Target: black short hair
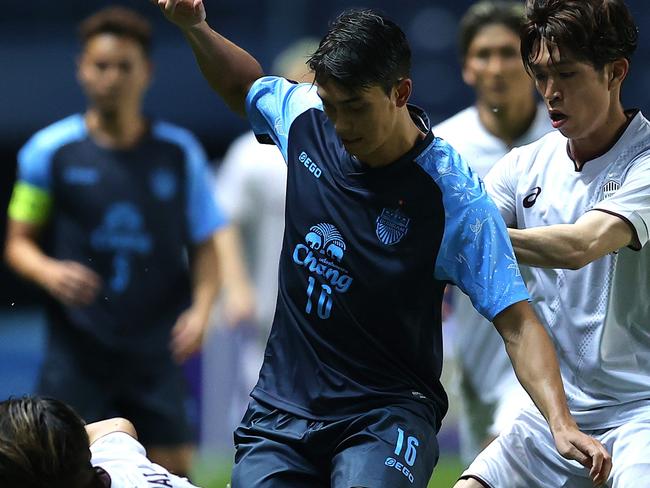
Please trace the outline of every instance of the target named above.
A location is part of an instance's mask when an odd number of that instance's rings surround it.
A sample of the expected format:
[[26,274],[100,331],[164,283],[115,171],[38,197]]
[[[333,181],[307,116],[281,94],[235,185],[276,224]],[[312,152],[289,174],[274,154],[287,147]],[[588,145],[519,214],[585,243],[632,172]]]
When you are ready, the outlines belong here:
[[0,486],[5,487],[36,488],[88,488],[100,485],[98,476],[90,463],[89,440],[83,420],[72,408],[60,401],[51,398],[35,397],[11,398],[0,403]]
[[628,8],[623,0],[528,0],[526,8],[527,21],[522,32],[522,59],[529,72],[533,61],[539,54],[543,41],[558,48],[561,52],[566,50],[579,61],[590,63],[596,70],[602,70],[605,65],[618,59],[626,58],[630,62],[638,41],[638,29]]
[[150,56],[151,50],[152,30],[151,25],[147,19],[135,11],[125,7],[117,6],[112,6],[100,10],[83,20],[79,26],[79,38],[83,46],[93,37],[100,34],[113,34],[122,37],[126,37],[134,40],[141,46],[146,56]]
[[314,72],[316,81],[320,83],[332,80],[353,92],[375,85],[381,86],[388,93],[395,84],[402,79],[410,77],[411,61],[411,51],[403,31],[393,22],[377,11],[366,9],[351,9],[343,12],[332,22],[327,33],[320,43],[318,48],[308,61],[309,68]]
[[464,62],[471,44],[478,32],[485,26],[495,24],[502,25],[511,30],[518,36],[519,36],[526,19],[524,6],[522,2],[516,1],[507,1],[483,0],[471,6],[461,19],[459,29],[459,52],[462,63]]

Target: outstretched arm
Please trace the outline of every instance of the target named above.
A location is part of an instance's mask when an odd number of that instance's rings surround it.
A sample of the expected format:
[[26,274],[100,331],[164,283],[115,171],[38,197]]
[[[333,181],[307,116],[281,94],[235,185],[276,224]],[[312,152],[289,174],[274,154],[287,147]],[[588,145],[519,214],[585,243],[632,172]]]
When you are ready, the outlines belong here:
[[534,227],[526,229],[507,229],[519,263],[537,267],[571,269],[579,269],[593,261],[626,246],[635,244],[636,238],[631,226],[620,217],[601,211],[589,211],[572,224],[560,224],[543,227]]
[[250,87],[255,80],[263,76],[263,72],[257,60],[244,50],[216,32],[207,24],[205,8],[202,0],[150,0],[159,6],[165,17],[180,28],[190,45],[201,70],[211,87],[220,95],[231,110],[240,115],[245,116],[245,100]]
[[114,432],[124,432],[137,440],[137,433],[133,425],[129,420],[122,418],[113,418],[92,423],[86,425],[85,428],[89,438],[89,443],[91,444],[100,438]]
[[576,460],[590,470],[590,476],[596,484],[603,483],[607,480],[611,467],[611,457],[598,441],[580,432],[570,413],[567,404],[554,347],[542,324],[538,321],[530,305],[524,300],[508,307],[494,318],[494,324],[503,338],[517,377],[549,424],[558,451],[564,458]]

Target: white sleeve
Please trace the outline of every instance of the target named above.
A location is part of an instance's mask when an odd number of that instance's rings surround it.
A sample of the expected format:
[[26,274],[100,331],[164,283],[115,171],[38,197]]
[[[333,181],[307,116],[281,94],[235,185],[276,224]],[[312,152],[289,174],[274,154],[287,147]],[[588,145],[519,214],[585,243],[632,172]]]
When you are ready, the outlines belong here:
[[650,154],[646,154],[643,159],[635,163],[627,173],[619,189],[610,197],[603,200],[594,206],[594,209],[617,215],[631,225],[636,234],[638,246],[634,246],[637,250],[645,246],[649,239],[650,219]]
[[219,203],[229,219],[234,223],[241,222],[251,211],[252,202],[247,190],[252,169],[255,164],[255,151],[251,149],[251,145],[260,145],[250,131],[234,141],[226,153],[216,173],[216,195]]
[[515,227],[517,222],[516,209],[516,196],[517,180],[516,169],[519,157],[519,149],[513,149],[496,163],[484,178],[486,189],[489,196],[495,204],[508,227]]
[[114,432],[101,437],[90,445],[92,466],[100,467],[106,471],[111,479],[111,488],[151,488],[151,486],[164,486],[172,488],[197,488],[184,478],[181,478],[170,473],[164,468],[152,462],[147,458],[145,449],[136,439],[123,432]]

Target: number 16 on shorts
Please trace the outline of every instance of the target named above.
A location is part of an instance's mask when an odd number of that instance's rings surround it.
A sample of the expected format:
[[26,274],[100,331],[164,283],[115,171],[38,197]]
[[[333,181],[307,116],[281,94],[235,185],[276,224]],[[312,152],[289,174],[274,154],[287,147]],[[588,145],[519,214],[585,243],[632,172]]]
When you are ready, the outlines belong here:
[[[385,459],[385,465],[393,468],[401,472],[412,484],[414,481],[414,477],[409,467],[413,466],[416,460],[417,454],[417,447],[419,446],[419,442],[416,437],[412,436],[406,437],[403,429],[397,427],[397,439],[394,451],[395,457],[390,456]],[[400,458],[405,461],[401,463]]]

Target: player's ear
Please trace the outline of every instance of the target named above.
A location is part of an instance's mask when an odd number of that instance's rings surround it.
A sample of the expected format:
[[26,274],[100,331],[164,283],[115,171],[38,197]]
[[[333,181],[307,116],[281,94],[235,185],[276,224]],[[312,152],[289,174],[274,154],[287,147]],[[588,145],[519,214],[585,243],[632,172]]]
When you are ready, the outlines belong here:
[[474,87],[476,82],[476,78],[475,74],[472,70],[468,68],[466,63],[463,64],[462,72],[462,76],[463,80],[468,86],[473,87]]
[[412,80],[409,78],[405,78],[398,81],[394,88],[395,92],[396,100],[396,106],[401,107],[405,106],[409,99],[411,95],[412,91]]
[[616,86],[620,86],[626,77],[628,73],[629,69],[629,61],[624,58],[620,58],[610,63],[609,68],[608,80],[610,89]]

